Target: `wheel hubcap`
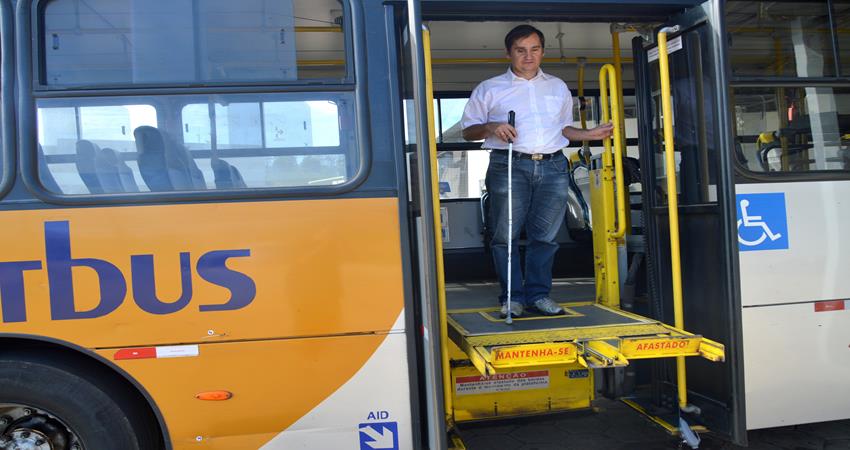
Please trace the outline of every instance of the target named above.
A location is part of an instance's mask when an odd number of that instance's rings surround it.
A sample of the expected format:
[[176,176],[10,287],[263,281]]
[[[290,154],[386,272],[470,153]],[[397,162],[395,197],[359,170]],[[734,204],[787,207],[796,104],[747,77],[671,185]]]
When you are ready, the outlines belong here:
[[6,449],[15,450],[53,450],[46,435],[36,430],[19,428],[8,434]]
[[42,410],[21,405],[0,404],[0,450],[83,450],[78,437],[58,418]]

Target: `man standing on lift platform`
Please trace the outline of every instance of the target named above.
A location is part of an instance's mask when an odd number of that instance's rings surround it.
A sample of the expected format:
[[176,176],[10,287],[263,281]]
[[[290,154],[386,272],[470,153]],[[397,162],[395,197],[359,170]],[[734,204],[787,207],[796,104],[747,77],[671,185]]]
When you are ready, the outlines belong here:
[[[562,150],[572,140],[599,140],[610,136],[614,127],[609,123],[587,130],[572,127],[572,95],[563,81],[540,70],[544,52],[545,39],[541,31],[530,25],[521,25],[512,29],[505,37],[505,47],[512,66],[506,73],[484,81],[475,88],[464,110],[462,121],[464,139],[471,141],[485,139],[483,148],[492,149],[485,182],[490,201],[488,222],[494,234],[490,243],[501,288],[499,299],[502,305],[501,316],[521,317],[524,307],[532,307],[544,315],[563,315],[565,310],[549,297],[552,284],[552,266],[557,248],[556,235],[563,222],[567,206],[569,184],[567,159]],[[511,258],[511,279],[525,281],[512,283],[510,312],[507,305],[507,265],[508,241],[512,246],[512,254],[518,255],[518,238],[524,226],[527,238],[524,279],[518,258]],[[513,140],[512,204],[514,225],[509,242],[507,220],[508,140]],[[508,111],[516,111],[516,128],[508,124]]]

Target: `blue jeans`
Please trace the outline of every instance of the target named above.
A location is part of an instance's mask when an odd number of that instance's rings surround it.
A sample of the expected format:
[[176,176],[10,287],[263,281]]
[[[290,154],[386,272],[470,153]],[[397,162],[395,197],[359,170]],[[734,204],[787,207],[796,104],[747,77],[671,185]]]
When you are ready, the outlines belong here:
[[[513,223],[511,240],[512,244],[512,287],[511,300],[528,305],[541,298],[549,296],[552,284],[552,268],[555,254],[558,248],[556,236],[563,222],[567,208],[569,181],[566,157],[559,151],[550,159],[535,161],[514,156],[512,163],[512,197]],[[490,244],[496,269],[501,286],[500,302],[504,303],[507,297],[508,189],[508,157],[506,151],[493,150],[491,154],[485,182],[489,198],[489,226],[493,234]],[[524,228],[526,232],[525,275],[523,279],[518,248],[518,237]]]

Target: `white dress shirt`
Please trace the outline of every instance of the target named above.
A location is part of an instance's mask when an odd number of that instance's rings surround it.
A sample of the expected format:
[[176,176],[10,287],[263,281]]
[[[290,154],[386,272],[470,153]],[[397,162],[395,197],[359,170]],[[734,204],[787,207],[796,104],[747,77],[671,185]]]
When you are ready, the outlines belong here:
[[[505,73],[484,81],[475,88],[464,110],[461,124],[464,129],[471,126],[491,122],[508,122],[508,111],[515,110],[515,127],[518,135],[513,144],[513,150],[525,153],[553,153],[567,146],[570,141],[562,135],[562,128],[573,124],[573,107],[572,96],[565,82],[540,70],[534,78],[527,80],[514,74],[510,69]],[[483,148],[508,149],[508,143],[495,136],[485,138]]]

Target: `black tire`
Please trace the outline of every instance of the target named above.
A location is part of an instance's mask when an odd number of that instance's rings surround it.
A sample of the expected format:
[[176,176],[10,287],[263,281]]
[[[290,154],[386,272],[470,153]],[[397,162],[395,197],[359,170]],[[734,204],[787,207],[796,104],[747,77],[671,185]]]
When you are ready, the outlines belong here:
[[63,354],[51,352],[34,357],[18,354],[0,354],[0,404],[17,404],[45,412],[58,420],[77,436],[84,450],[154,450],[161,448],[160,439],[156,437],[149,415],[132,403],[134,399],[126,387],[121,385],[107,369],[92,370],[91,365],[70,360]]

